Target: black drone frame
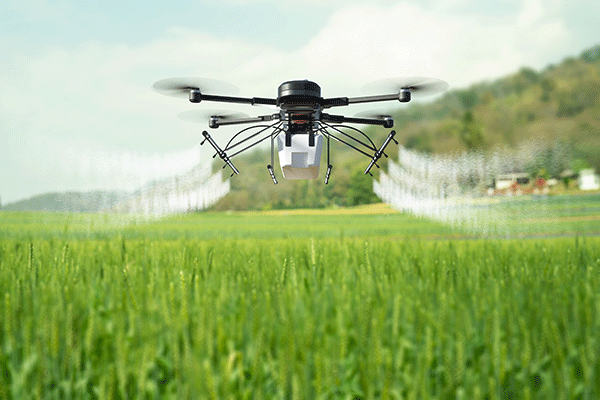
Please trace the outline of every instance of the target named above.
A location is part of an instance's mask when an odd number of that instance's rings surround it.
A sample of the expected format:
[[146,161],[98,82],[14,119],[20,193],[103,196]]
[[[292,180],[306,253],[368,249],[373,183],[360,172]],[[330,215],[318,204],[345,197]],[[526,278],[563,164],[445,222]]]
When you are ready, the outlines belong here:
[[[202,132],[204,139],[201,144],[208,142],[215,150],[214,158],[218,156],[225,162],[223,168],[229,166],[234,174],[240,174],[230,159],[270,138],[271,143],[271,163],[266,166],[274,183],[278,184],[274,170],[274,141],[280,135],[285,135],[285,146],[291,146],[293,134],[308,134],[308,146],[315,146],[315,135],[320,134],[326,139],[327,155],[327,170],[324,184],[328,183],[332,168],[330,156],[330,143],[332,139],[368,157],[370,161],[364,173],[369,175],[373,166],[380,167],[377,163],[382,156],[388,157],[385,151],[391,140],[398,144],[394,137],[396,133],[393,129],[379,148],[373,142],[362,130],[346,124],[360,124],[380,126],[387,129],[392,128],[394,123],[392,117],[383,115],[373,118],[350,117],[325,113],[326,109],[355,104],[388,101],[410,102],[412,93],[441,92],[447,88],[447,84],[439,80],[428,78],[405,78],[403,83],[395,82],[394,94],[355,97],[351,98],[346,97],[326,98],[321,97],[321,89],[316,83],[306,80],[291,81],[285,82],[279,86],[277,98],[220,96],[204,93],[207,80],[200,80],[192,78],[175,78],[156,82],[153,87],[159,93],[175,96],[189,96],[189,102],[198,103],[204,101],[254,105],[275,106],[279,109],[278,113],[253,117],[243,117],[227,115],[210,115],[209,120],[209,127],[215,129],[224,126],[247,124],[252,124],[233,135],[225,147],[221,148],[206,130]],[[202,119],[193,117],[197,121]]]
[[[266,166],[274,183],[278,183],[273,169],[274,161],[274,142],[277,136],[281,134],[289,135],[283,126],[284,121],[278,120],[274,123],[267,125],[255,125],[243,129],[235,134],[222,150],[207,131],[202,132],[205,139],[200,144],[208,142],[216,152],[213,157],[219,156],[225,163],[223,167],[229,166],[233,172],[232,176],[240,173],[230,159],[268,139],[271,139],[271,163]],[[377,161],[383,156],[388,157],[384,150],[391,140],[398,144],[394,137],[396,133],[393,129],[379,149],[364,132],[354,127],[339,124],[333,125],[322,120],[317,122],[315,127],[309,135],[319,133],[323,134],[326,139],[327,163],[327,170],[324,184],[328,183],[332,168],[330,153],[330,140],[332,139],[349,147],[370,158],[371,160],[364,173],[371,174],[370,170],[374,166],[379,167]],[[341,129],[349,129],[358,133],[365,137],[366,141],[356,138]],[[235,138],[255,128],[257,131],[235,142]],[[228,121],[230,126],[233,123],[251,123],[249,122]],[[370,155],[367,151],[374,152]]]

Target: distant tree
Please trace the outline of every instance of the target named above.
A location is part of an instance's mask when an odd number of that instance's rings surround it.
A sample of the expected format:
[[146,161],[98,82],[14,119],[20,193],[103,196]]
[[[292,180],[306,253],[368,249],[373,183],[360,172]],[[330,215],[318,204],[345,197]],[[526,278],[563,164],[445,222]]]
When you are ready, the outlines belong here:
[[305,180],[299,180],[294,182],[293,183],[293,188],[291,198],[291,203],[296,207],[306,207],[306,198],[308,190],[308,182]]
[[451,119],[447,119],[442,122],[435,132],[435,138],[447,138],[458,137],[462,128],[461,120],[453,118]]
[[373,178],[369,175],[364,174],[364,171],[360,170],[356,170],[351,176],[348,190],[346,195],[347,197],[347,205],[352,206],[357,205],[373,203],[379,201],[373,190]]
[[332,177],[327,185],[323,189],[324,195],[329,205],[345,206],[347,201],[346,196],[350,183],[351,177],[343,165],[336,165],[332,171]]
[[485,105],[485,106],[489,106],[494,100],[494,95],[491,90],[489,90],[489,89],[485,91],[482,97],[481,103]]
[[570,167],[572,171],[576,174],[578,174],[581,170],[589,168],[589,164],[586,160],[579,158],[575,158],[577,159],[572,160],[570,164]]
[[596,45],[596,46],[584,51],[581,56],[581,57],[585,62],[592,63],[599,61],[600,61],[600,45]]
[[585,99],[584,93],[578,92],[570,92],[564,91],[559,94],[559,102],[558,109],[556,114],[558,118],[564,117],[571,118],[576,116],[582,112],[585,108]]
[[522,77],[526,79],[529,83],[536,83],[539,79],[539,75],[536,71],[531,68],[525,67],[523,67],[519,72]]
[[473,112],[467,111],[463,118],[463,127],[460,135],[461,139],[467,150],[471,150],[475,149],[480,148],[484,145],[484,140],[482,130],[476,122],[472,113]]
[[411,149],[422,152],[429,153],[433,152],[430,142],[430,137],[427,131],[423,130],[417,135],[410,135],[406,140],[405,146],[407,149]]
[[565,66],[569,67],[573,67],[577,64],[577,60],[575,57],[569,56],[564,59],[562,63],[564,67]]
[[547,77],[542,80],[540,84],[542,89],[542,94],[540,98],[541,102],[548,102],[550,99],[550,95],[556,86],[554,81],[550,78]]
[[477,93],[474,88],[470,88],[472,89],[459,90],[455,92],[465,110],[469,110],[477,104],[479,100]]
[[414,135],[412,135],[408,137],[406,141],[405,146],[408,149],[417,149],[421,141],[421,140],[418,136]]
[[520,70],[518,74],[513,77],[512,80],[513,89],[519,96],[528,88],[534,84],[539,80],[539,76],[537,72],[533,69],[524,67]]
[[572,158],[572,150],[564,144],[558,144],[548,145],[545,149],[540,150],[530,165],[526,168],[530,175],[534,177],[547,179],[559,177],[563,171],[570,168],[571,166],[569,162]]

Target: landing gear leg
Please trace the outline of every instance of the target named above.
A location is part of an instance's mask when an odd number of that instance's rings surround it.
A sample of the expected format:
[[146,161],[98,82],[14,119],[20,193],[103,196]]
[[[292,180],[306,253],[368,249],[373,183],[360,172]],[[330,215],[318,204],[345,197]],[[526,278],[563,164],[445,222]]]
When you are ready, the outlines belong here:
[[330,138],[328,134],[327,137],[327,163],[328,165],[326,174],[325,179],[325,184],[328,184],[329,179],[332,168],[332,166],[330,160]]
[[230,159],[224,151],[220,148],[207,131],[203,131],[203,135],[205,139],[201,142],[201,145],[203,145],[205,141],[208,141],[215,150],[217,155],[232,169],[233,173],[231,176],[233,176],[233,174],[239,174],[239,172],[236,168],[231,162]]
[[375,153],[372,158],[372,159],[364,173],[372,175],[370,171],[373,166],[374,165],[379,168],[378,164],[377,166],[377,162],[381,157],[382,155],[386,157],[388,156],[384,153],[384,151],[389,142],[393,140],[397,145],[398,143],[394,138],[395,134],[397,133],[393,130],[392,130],[380,148]]
[[[278,184],[278,182],[274,173],[273,167],[274,163],[274,134],[271,134],[271,164],[267,165],[267,168],[272,179],[274,183],[274,184]],[[287,135],[286,138],[287,140]]]

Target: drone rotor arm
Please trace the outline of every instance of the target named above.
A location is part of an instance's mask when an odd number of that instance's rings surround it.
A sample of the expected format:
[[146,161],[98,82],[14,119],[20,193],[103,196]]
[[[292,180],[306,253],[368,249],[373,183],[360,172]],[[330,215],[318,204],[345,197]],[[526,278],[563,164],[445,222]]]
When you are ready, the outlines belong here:
[[350,98],[348,100],[348,104],[368,103],[372,102],[393,101],[407,102],[406,98],[404,94],[405,92],[400,92],[396,94],[381,95],[369,96],[365,96]]
[[254,97],[253,96],[251,105],[259,105],[276,106],[277,104],[277,99],[268,98]]
[[224,102],[229,103],[241,104],[258,105],[276,105],[277,101],[276,99],[256,97],[249,98],[247,97],[239,97],[231,96],[213,95],[205,94],[198,90],[194,89],[190,89],[189,94],[189,101],[193,103],[198,103],[202,101]]
[[366,118],[348,117],[340,115],[333,115],[324,113],[320,115],[323,122],[340,123],[351,123],[373,125],[379,125],[385,128],[389,128],[393,127],[393,119],[389,118],[378,119],[370,118]]
[[216,117],[211,117],[210,124],[210,128],[217,128],[220,126],[232,125],[241,124],[255,123],[274,120],[279,119],[279,114],[271,114],[273,115],[268,115],[246,118],[242,118],[228,119],[220,120],[218,116]]
[[378,92],[399,93],[410,93],[407,101],[410,100],[410,94],[419,97],[440,94],[447,90],[449,87],[448,83],[442,80],[434,78],[416,77],[399,77],[395,78],[390,78],[372,82],[365,85],[362,89],[364,94],[377,94]]
[[410,92],[407,88],[407,90],[401,90],[397,93],[393,94],[382,95],[366,96],[354,97],[350,98],[346,97],[333,98],[323,99],[322,104],[323,108],[327,108],[343,106],[347,106],[351,104],[368,103],[374,102],[391,101],[395,101],[406,102],[410,101]]
[[323,108],[327,108],[343,106],[347,106],[349,103],[349,98],[347,97],[339,97],[335,98],[330,98],[322,99],[322,100],[321,104]]

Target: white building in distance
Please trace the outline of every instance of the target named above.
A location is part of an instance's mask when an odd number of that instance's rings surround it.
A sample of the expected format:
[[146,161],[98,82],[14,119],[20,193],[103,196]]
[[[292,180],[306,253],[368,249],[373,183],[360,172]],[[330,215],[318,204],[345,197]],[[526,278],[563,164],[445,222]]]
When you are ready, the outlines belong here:
[[580,190],[596,190],[600,189],[600,177],[596,174],[594,169],[583,169],[579,173],[578,183]]

